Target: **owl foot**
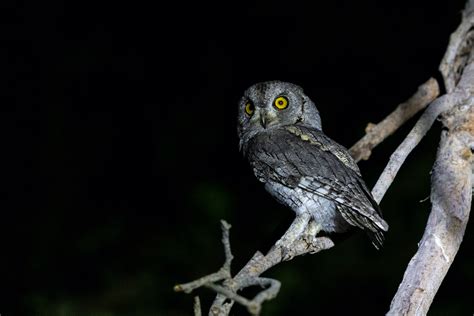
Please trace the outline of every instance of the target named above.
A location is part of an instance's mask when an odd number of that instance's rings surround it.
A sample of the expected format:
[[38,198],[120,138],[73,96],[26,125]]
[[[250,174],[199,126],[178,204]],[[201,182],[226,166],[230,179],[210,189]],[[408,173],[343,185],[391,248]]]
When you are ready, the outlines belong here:
[[313,220],[311,220],[308,224],[303,232],[298,239],[294,240],[292,244],[288,247],[281,247],[283,261],[291,260],[293,257],[308,253],[314,254],[322,250],[330,248],[334,245],[330,239],[326,237],[317,237],[317,235],[321,230],[321,225]]
[[305,235],[316,237],[316,235],[320,232],[322,228],[321,224],[317,223],[315,220],[311,220],[308,224],[304,232],[304,236]]
[[309,222],[311,217],[310,213],[302,213],[297,215],[293,222],[285,233],[275,244],[270,251],[271,251],[275,248],[280,248],[283,260],[289,260],[294,256],[290,254],[293,252],[293,245],[295,241],[299,240],[307,228]]
[[306,228],[304,233],[301,238],[303,242],[307,244],[307,248],[313,248],[316,244],[318,239],[317,235],[321,230],[322,226],[312,219],[308,224],[307,228]]
[[303,239],[306,244],[306,253],[314,254],[315,253],[319,252],[319,251],[328,249],[334,246],[333,242],[330,238],[326,237],[317,237],[313,236],[307,239]]
[[282,248],[290,248],[293,243],[300,238],[300,237],[306,230],[311,217],[310,213],[302,213],[297,215],[293,222],[283,236],[276,242],[275,246]]

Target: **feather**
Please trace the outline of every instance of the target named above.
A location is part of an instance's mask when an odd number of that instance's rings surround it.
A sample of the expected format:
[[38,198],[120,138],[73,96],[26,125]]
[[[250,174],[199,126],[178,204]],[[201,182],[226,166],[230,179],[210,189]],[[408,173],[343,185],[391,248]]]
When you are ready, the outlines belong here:
[[357,165],[346,149],[326,136],[320,131],[302,126],[295,125],[273,129],[269,132],[262,132],[251,139],[249,145],[248,158],[259,177],[266,177],[266,180],[274,181],[293,189],[299,188],[305,191],[332,201],[337,204],[337,209],[348,224],[360,228],[367,232],[376,247],[380,247],[383,241],[383,231],[388,231],[388,224],[382,219],[380,209],[364,182]]

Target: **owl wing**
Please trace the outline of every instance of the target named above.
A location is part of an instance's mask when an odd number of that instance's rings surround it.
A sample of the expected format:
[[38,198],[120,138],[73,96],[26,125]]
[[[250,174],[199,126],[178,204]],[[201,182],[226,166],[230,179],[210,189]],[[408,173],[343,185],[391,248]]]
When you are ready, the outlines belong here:
[[319,131],[301,126],[287,126],[258,135],[251,139],[247,153],[250,162],[253,166],[255,174],[263,182],[270,180],[278,182],[293,189],[297,187],[335,202],[338,209],[345,220],[350,224],[368,231],[372,235],[374,242],[381,243],[382,231],[388,231],[388,224],[382,219],[380,209],[364,182],[357,165],[346,149],[329,138]]

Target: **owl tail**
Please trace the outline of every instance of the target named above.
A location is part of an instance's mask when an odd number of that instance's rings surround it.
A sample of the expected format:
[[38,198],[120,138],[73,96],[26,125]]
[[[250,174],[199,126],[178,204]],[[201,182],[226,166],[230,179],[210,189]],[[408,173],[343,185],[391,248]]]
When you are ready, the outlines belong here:
[[378,230],[376,231],[375,232],[368,229],[366,229],[366,232],[369,237],[372,241],[372,243],[377,250],[379,250],[383,247],[384,237],[383,231]]
[[341,205],[337,205],[338,209],[345,220],[351,225],[359,228],[363,230],[367,233],[376,249],[382,248],[384,237],[383,232],[388,230],[388,226],[384,220],[379,216],[375,212],[372,218],[367,217],[356,211],[348,207]]

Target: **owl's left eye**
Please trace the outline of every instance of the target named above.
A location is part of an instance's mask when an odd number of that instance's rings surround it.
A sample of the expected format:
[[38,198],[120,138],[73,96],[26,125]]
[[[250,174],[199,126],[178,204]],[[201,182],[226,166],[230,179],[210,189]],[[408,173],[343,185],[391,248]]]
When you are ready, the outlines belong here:
[[288,107],[289,102],[287,98],[283,96],[278,96],[274,101],[274,105],[278,110],[282,110]]
[[245,110],[246,114],[250,116],[253,115],[254,111],[254,106],[252,102],[248,101],[245,106]]

